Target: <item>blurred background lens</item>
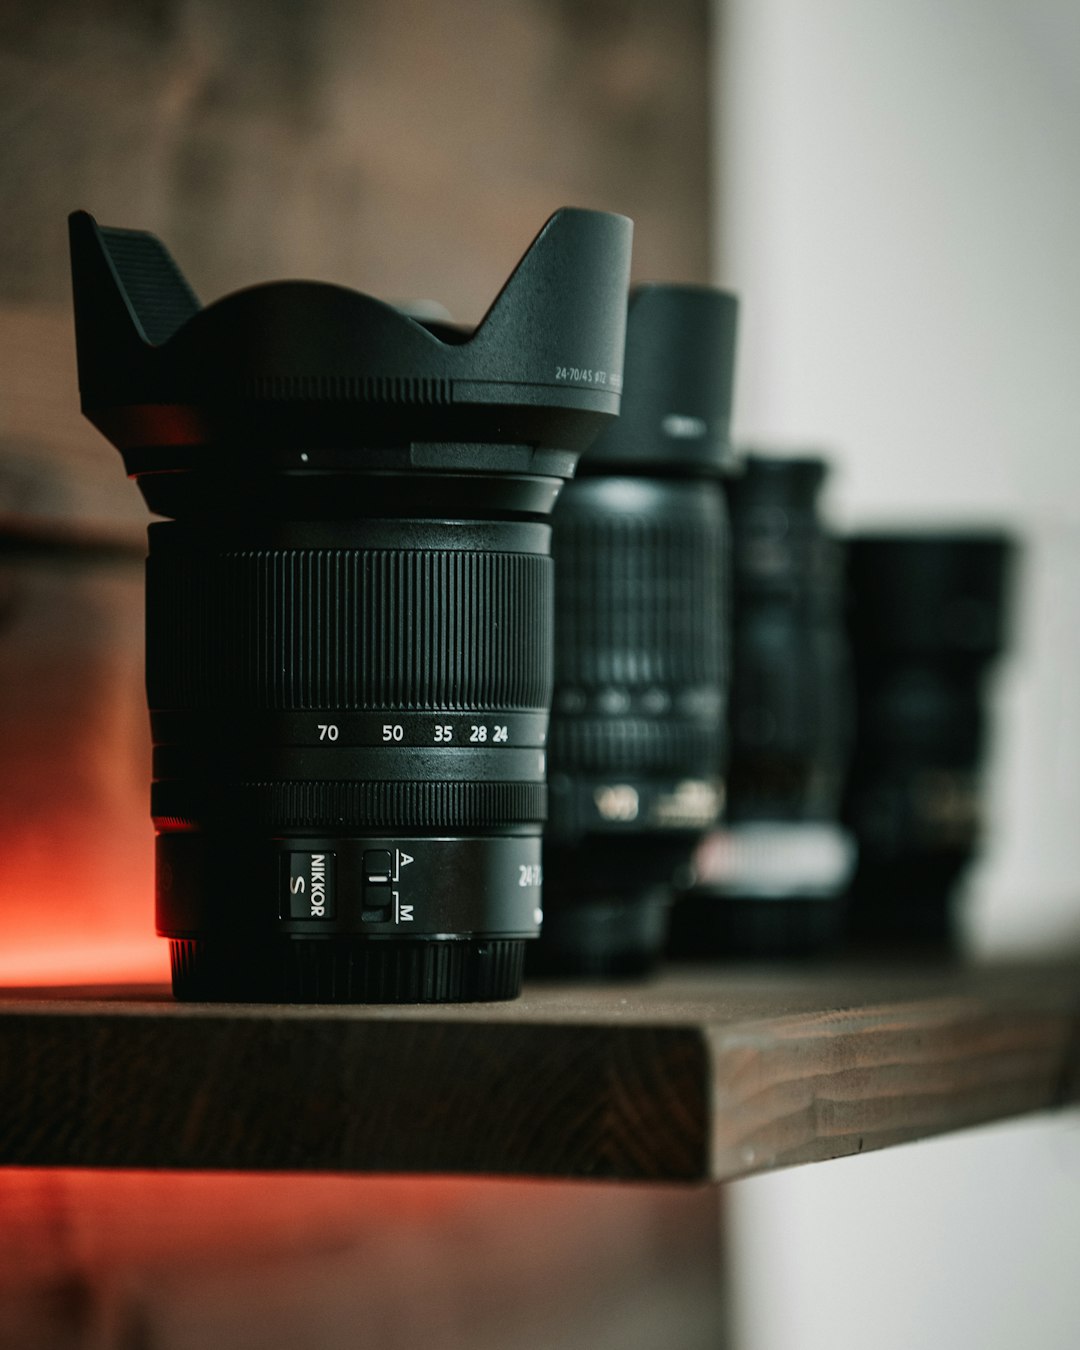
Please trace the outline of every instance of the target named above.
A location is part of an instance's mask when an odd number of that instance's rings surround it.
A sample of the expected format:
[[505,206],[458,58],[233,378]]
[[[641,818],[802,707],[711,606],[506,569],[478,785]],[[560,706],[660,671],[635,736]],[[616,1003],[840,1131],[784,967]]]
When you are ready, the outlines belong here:
[[824,461],[814,458],[770,458],[751,454],[728,480],[733,546],[733,668],[726,824],[703,843],[696,856],[696,885],[677,905],[672,927],[672,952],[686,956],[732,952],[786,953],[820,948],[838,933],[839,897],[851,869],[851,844],[837,820],[849,739],[850,683],[842,614],[840,551],[820,519],[819,496],[828,471]]
[[664,944],[671,881],[723,807],[722,744],[727,682],[727,515],[717,475],[728,459],[737,302],[730,294],[703,288],[658,285],[639,288],[632,295],[628,318],[625,385],[621,416],[582,459],[575,481],[564,490],[554,516],[556,688],[549,762],[550,817],[545,846],[545,920],[540,940],[527,959],[536,971],[595,975],[644,972],[655,962]]
[[922,533],[861,534],[849,540],[850,633],[857,674],[857,736],[844,814],[858,840],[859,860],[851,891],[849,930],[856,943],[951,947],[956,938],[953,901],[959,883],[977,851],[981,835],[980,768],[988,742],[985,684],[990,666],[1005,647],[1010,572],[1015,549],[1003,534]]

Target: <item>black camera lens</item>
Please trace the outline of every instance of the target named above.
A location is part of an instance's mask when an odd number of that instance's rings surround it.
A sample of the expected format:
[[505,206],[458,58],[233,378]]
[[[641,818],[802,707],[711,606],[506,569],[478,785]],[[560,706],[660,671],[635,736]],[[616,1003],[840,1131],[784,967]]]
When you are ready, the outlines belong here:
[[635,289],[629,307],[623,413],[583,458],[577,477],[561,496],[553,518],[556,583],[555,697],[550,760],[550,818],[544,854],[547,889],[543,934],[529,954],[529,967],[543,973],[597,975],[645,972],[663,950],[672,877],[722,808],[722,729],[726,695],[727,512],[716,474],[728,457],[737,303],[733,296],[706,288],[656,285]]
[[80,384],[84,414],[118,447],[152,511],[171,519],[151,526],[147,578],[147,680],[154,748],[152,812],[157,830],[157,927],[171,942],[174,992],[181,997],[397,1002],[509,998],[519,992],[525,942],[539,929],[545,755],[552,685],[550,511],[579,454],[619,409],[631,225],[621,216],[565,209],[547,223],[475,331],[419,322],[370,297],[335,286],[293,280],[253,287],[201,308],[163,246],[147,233],[99,228],[84,212],[70,218]]
[[856,945],[948,949],[955,944],[953,896],[978,848],[981,818],[979,772],[987,740],[984,680],[994,659],[1004,650],[1010,575],[1015,549],[1001,533],[871,533],[852,538],[848,545],[849,621],[857,682],[857,735],[844,812],[858,840],[859,860],[851,888],[848,922],[851,939]]
[[783,955],[818,950],[840,935],[841,896],[852,871],[852,847],[837,820],[850,737],[850,681],[844,628],[840,550],[819,517],[819,496],[827,474],[826,462],[814,457],[778,458],[750,455],[727,481],[733,538],[733,660],[726,824],[704,842],[696,857],[696,884],[675,908],[672,933],[672,952],[681,955]]

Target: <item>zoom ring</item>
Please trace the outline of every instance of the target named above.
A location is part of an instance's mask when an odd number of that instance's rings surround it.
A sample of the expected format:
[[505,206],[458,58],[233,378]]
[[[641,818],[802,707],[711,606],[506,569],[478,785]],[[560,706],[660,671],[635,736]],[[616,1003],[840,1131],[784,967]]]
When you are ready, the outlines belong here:
[[148,558],[147,684],[151,708],[183,710],[339,708],[348,710],[547,709],[551,696],[550,642],[552,566],[550,558],[533,554],[399,549],[269,549],[237,551],[163,551]]
[[167,831],[202,826],[319,830],[336,833],[374,829],[465,829],[512,826],[545,820],[547,812],[546,787],[543,783],[383,781],[307,781],[247,782],[195,787],[186,782],[162,781],[152,787],[152,814],[159,829]]

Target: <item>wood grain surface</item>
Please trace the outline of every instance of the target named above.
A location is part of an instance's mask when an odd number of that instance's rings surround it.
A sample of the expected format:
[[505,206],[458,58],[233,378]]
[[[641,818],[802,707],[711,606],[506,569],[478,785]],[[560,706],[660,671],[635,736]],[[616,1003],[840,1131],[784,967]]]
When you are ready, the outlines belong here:
[[841,1156],[1065,1103],[1080,1097],[1080,965],[949,970],[717,971],[671,974],[650,985],[605,987],[535,986],[513,1004],[398,1008],[174,1004],[164,989],[11,990],[0,995],[0,1163],[24,1165],[457,1173],[675,1181],[724,1180],[783,1165]]

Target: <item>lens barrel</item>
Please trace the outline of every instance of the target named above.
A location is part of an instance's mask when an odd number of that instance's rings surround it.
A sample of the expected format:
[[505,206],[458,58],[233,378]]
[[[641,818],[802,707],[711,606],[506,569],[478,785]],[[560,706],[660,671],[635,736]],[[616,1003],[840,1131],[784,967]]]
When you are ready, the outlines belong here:
[[547,893],[542,938],[528,954],[529,969],[541,973],[597,976],[643,973],[654,965],[663,949],[673,876],[721,811],[724,713],[726,704],[727,515],[717,475],[728,457],[737,306],[734,296],[706,288],[656,285],[634,289],[628,315],[625,391],[622,414],[589,451],[555,509],[555,692],[550,761],[550,817],[544,852]]
[[851,886],[848,925],[854,945],[951,949],[956,942],[954,900],[957,886],[977,851],[981,830],[980,768],[987,741],[985,682],[991,663],[1005,649],[1008,599],[1015,546],[998,532],[931,532],[861,534],[848,540],[849,625],[857,676],[857,735],[844,813],[858,840],[859,862]]
[[821,458],[749,456],[727,480],[733,539],[733,668],[726,824],[703,844],[696,857],[697,884],[676,904],[671,946],[675,955],[792,955],[818,950],[840,936],[841,897],[853,864],[850,840],[837,821],[850,736],[850,671],[844,631],[840,549],[823,525],[818,504],[828,467]]
[[369,297],[336,286],[284,281],[237,292],[202,310],[161,243],[145,233],[101,229],[83,212],[70,219],[82,409],[119,449],[152,510],[171,519],[151,526],[147,578],[147,684],[154,744],[152,811],[157,832],[157,930],[171,941],[174,993],[183,998],[404,1002],[511,998],[519,992],[525,945],[539,930],[545,760],[552,685],[550,511],[579,454],[619,409],[631,225],[624,217],[566,209],[549,220],[474,333],[416,321]]

